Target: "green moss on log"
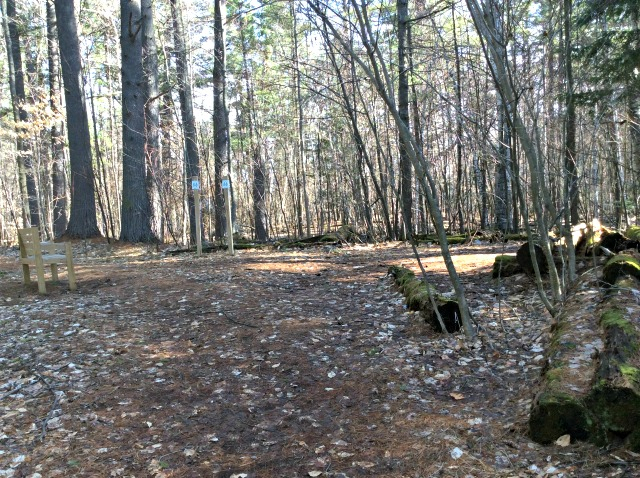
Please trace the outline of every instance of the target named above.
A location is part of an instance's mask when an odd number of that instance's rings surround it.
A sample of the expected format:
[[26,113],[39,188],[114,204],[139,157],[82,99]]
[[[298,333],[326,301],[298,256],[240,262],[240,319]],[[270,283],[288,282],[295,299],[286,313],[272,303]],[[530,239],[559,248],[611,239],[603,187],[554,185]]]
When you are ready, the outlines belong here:
[[[440,244],[440,241],[437,235],[429,234],[418,234],[414,236],[414,240],[419,243],[427,243]],[[448,235],[447,240],[448,244],[452,245],[465,243],[470,237],[466,234],[461,234],[457,235]]]
[[495,257],[492,273],[492,278],[504,277],[508,277],[524,271],[518,262],[516,256],[510,255],[499,255]]
[[607,261],[607,262],[603,269],[603,281],[610,285],[614,285],[618,279],[624,276],[631,276],[640,279],[640,262],[633,256],[625,254],[618,254]]
[[631,239],[636,241],[640,241],[640,226],[629,226],[625,232],[625,236]]
[[431,324],[436,330],[441,330],[433,305],[429,296],[431,294],[448,332],[456,332],[461,328],[460,315],[458,304],[455,300],[448,299],[437,292],[434,287],[417,278],[411,270],[402,267],[394,266],[390,266],[388,273],[394,277],[396,284],[405,297],[407,307],[411,310],[420,311],[427,322]]
[[607,310],[601,315],[601,319],[600,323],[605,330],[617,327],[622,330],[625,334],[630,335],[635,335],[635,328],[632,323],[625,319],[623,312],[616,308],[611,309]]
[[583,402],[577,398],[567,394],[553,391],[545,391],[536,398],[529,420],[531,438],[535,441],[544,444],[552,443],[559,437],[565,434],[570,434],[573,439],[586,440],[593,434],[594,422]]

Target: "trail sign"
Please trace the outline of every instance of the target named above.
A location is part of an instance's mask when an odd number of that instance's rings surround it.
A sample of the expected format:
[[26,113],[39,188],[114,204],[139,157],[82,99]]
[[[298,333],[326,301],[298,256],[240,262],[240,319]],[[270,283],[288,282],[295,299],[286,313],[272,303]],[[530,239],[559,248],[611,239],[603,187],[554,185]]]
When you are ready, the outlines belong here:
[[200,181],[198,180],[192,180],[191,184],[192,186],[192,190],[200,190]]
[[225,189],[230,189],[230,180],[227,179],[223,179],[222,182],[222,188]]

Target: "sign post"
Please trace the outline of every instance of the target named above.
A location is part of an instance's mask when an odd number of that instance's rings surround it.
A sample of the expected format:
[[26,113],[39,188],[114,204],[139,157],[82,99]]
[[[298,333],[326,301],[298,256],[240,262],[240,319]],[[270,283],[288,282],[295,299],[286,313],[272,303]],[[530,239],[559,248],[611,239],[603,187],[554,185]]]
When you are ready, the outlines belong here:
[[226,207],[227,238],[229,254],[233,256],[235,253],[234,249],[233,236],[232,208],[231,201],[230,184],[230,180],[228,176],[224,176],[222,180],[222,189],[223,189]]
[[194,196],[195,217],[196,223],[196,234],[197,256],[202,256],[201,224],[201,218],[200,195],[200,182],[196,176],[192,177],[191,185]]

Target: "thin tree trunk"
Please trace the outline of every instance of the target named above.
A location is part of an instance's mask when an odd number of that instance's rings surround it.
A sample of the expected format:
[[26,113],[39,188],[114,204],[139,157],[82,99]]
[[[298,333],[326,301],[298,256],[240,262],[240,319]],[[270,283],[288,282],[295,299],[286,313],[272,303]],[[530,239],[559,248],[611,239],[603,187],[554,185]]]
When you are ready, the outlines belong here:
[[224,196],[221,182],[224,175],[224,168],[228,162],[228,147],[229,135],[226,109],[224,100],[225,80],[225,49],[224,38],[225,0],[215,0],[214,5],[214,68],[213,72],[214,104],[213,122],[214,134],[214,163],[215,179],[214,194],[215,216],[215,236],[219,241],[224,237],[226,229],[226,209],[224,205]]
[[[297,108],[298,122],[298,151],[299,153],[297,167],[297,183],[299,201],[304,201],[304,206],[306,226],[306,235],[311,236],[311,217],[307,187],[304,134],[304,120],[302,103],[300,69],[298,53],[298,42],[297,21],[294,0],[291,3],[291,12],[293,23],[293,52],[295,91]],[[298,223],[299,231],[299,235],[302,235],[302,228],[301,211],[299,211],[299,219]]]

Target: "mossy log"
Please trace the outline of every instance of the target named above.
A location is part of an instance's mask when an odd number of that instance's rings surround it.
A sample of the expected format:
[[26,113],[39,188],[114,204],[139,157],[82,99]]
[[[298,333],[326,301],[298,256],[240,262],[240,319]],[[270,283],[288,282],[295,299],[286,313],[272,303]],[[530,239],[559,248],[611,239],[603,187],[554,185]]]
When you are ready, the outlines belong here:
[[589,441],[599,445],[624,443],[630,449],[640,452],[640,354],[639,350],[640,324],[640,310],[633,292],[640,287],[638,279],[623,275],[606,294],[604,302],[596,309],[595,303],[600,295],[591,290],[591,303],[584,307],[585,297],[590,291],[583,289],[566,304],[558,321],[548,353],[548,365],[544,372],[540,388],[533,403],[529,424],[531,438],[541,443],[552,443],[563,434],[570,434],[573,439]]
[[[529,248],[529,242],[525,242],[518,250],[516,254],[517,261],[521,267],[527,274],[532,275],[534,274],[533,260]],[[541,274],[546,274],[548,271],[548,267],[545,259],[543,250],[539,245],[535,244],[534,246],[535,254],[535,259],[537,262]]]
[[[418,243],[425,243],[440,244],[440,241],[437,235],[433,234],[417,234],[412,238]],[[447,235],[447,244],[452,245],[463,244],[469,240],[470,236],[466,234],[460,234],[456,235]]]
[[608,260],[603,269],[603,274],[602,278],[605,283],[609,285],[614,285],[621,277],[630,276],[640,279],[640,260],[636,257],[630,254],[617,254]]
[[632,240],[636,241],[640,241],[640,226],[629,226],[625,232],[625,236]]
[[457,301],[449,299],[438,293],[434,287],[415,277],[415,275],[411,270],[397,266],[390,266],[388,273],[394,277],[396,284],[405,297],[407,306],[411,310],[420,311],[424,317],[425,321],[433,326],[435,330],[442,330],[430,298],[430,294],[433,299],[442,318],[444,324],[448,332],[452,333],[457,331],[461,328],[459,307]]
[[518,263],[517,257],[512,255],[497,255],[495,259],[492,272],[492,278],[507,277],[523,272],[522,266]]

